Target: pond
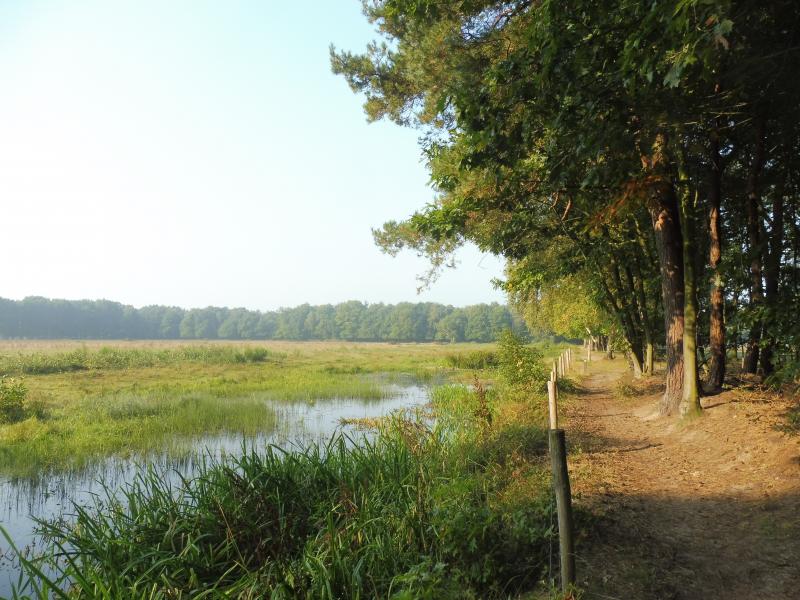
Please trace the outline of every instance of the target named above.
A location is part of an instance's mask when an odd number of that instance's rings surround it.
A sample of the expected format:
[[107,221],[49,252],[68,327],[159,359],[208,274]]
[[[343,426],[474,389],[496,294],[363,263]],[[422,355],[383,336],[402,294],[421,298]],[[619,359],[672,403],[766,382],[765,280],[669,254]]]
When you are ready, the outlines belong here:
[[[429,398],[428,389],[418,383],[386,384],[387,397],[377,400],[349,398],[320,400],[309,402],[288,402],[271,399],[263,399],[275,412],[277,418],[273,429],[246,438],[240,435],[213,435],[192,440],[189,449],[179,454],[153,453],[135,458],[107,458],[80,471],[52,475],[35,479],[16,480],[0,477],[0,524],[10,535],[18,549],[31,553],[37,551],[36,519],[68,518],[74,504],[90,504],[94,495],[103,493],[103,486],[113,490],[133,479],[138,469],[151,465],[168,478],[191,476],[201,462],[209,457],[218,458],[241,452],[243,443],[255,448],[273,444],[289,450],[300,445],[326,442],[339,431],[350,432],[355,440],[368,434],[342,422],[381,417],[396,411],[426,404]],[[0,598],[8,598],[19,575],[19,568],[6,541],[0,539]]]

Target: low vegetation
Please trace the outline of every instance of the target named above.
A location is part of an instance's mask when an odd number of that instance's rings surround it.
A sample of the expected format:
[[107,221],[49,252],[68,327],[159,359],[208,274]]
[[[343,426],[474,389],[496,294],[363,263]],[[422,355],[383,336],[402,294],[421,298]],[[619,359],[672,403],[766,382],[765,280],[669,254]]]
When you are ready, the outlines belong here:
[[[257,598],[269,589],[271,598],[504,598],[519,591],[532,589],[546,579],[552,535],[552,508],[541,397],[522,394],[533,382],[517,374],[513,380],[495,369],[480,371],[480,377],[495,382],[488,388],[477,378],[472,385],[456,382],[433,389],[430,410],[369,423],[380,431],[372,441],[339,436],[323,447],[311,446],[291,454],[272,446],[265,451],[247,448],[239,458],[208,462],[195,477],[170,486],[155,470],[142,473],[120,493],[110,491],[93,506],[78,509],[75,523],[43,523],[53,554],[26,564],[28,581],[20,592],[43,598],[70,584],[70,598],[188,598],[202,595]],[[520,341],[510,337],[505,342],[517,357],[526,351]],[[56,574],[46,578],[36,574],[41,568]],[[547,373],[541,365],[529,373]]]
[[209,393],[172,394],[168,392],[149,391],[142,393],[127,392],[85,398],[64,409],[45,409],[0,428],[0,472],[15,477],[41,477],[59,471],[72,471],[84,468],[88,464],[110,455],[130,456],[134,454],[143,456],[154,450],[179,454],[187,452],[193,437],[224,432],[252,435],[274,429],[275,413],[261,398],[250,396],[230,397],[221,402],[219,398]]
[[474,351],[453,353],[446,355],[445,359],[448,366],[458,369],[462,369],[479,370],[498,366],[498,358],[496,352],[476,350]]
[[0,424],[7,424],[19,422],[34,412],[33,407],[28,399],[28,391],[23,381],[14,378],[2,377],[0,380]]
[[268,401],[308,402],[333,398],[381,399],[388,393],[380,381],[367,376],[371,366],[357,367],[364,375],[347,372],[325,362],[338,356],[329,348],[307,354],[243,345],[184,345],[165,347],[38,348],[33,352],[20,352],[0,356],[3,373],[25,373],[25,378],[4,376],[0,381],[0,474],[16,477],[40,477],[51,472],[75,470],[111,455],[143,455],[151,451],[184,453],[196,436],[228,432],[249,435],[273,431],[276,417]]
[[49,374],[76,371],[142,368],[172,365],[185,362],[194,362],[202,364],[234,364],[257,363],[281,360],[284,356],[262,347],[252,347],[188,345],[156,350],[151,349],[103,347],[95,351],[89,350],[85,347],[63,352],[42,352],[24,353],[0,356],[0,373],[9,374]]

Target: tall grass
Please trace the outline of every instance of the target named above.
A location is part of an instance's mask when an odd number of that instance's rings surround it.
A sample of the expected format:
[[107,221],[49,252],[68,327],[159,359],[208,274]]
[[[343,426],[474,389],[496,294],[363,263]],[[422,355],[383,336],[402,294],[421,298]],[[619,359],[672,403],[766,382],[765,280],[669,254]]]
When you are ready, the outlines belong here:
[[57,574],[50,581],[71,581],[70,598],[182,598],[209,597],[338,599],[343,598],[443,599],[499,598],[532,585],[543,575],[550,538],[550,495],[540,467],[536,466],[544,447],[532,445],[509,466],[505,436],[477,437],[475,425],[465,423],[456,436],[420,422],[396,418],[375,441],[361,440],[356,445],[339,436],[324,447],[313,446],[291,454],[270,446],[264,453],[246,449],[240,457],[224,462],[208,462],[197,477],[172,487],[155,471],[144,472],[118,496],[110,492],[90,508],[76,508],[75,524],[56,523],[42,524],[52,546],[51,558],[28,564],[25,594],[40,586],[39,598],[49,593],[47,580],[34,571],[45,564]]
[[[539,375],[532,365],[523,381],[495,370],[496,385],[478,394],[468,385],[446,385],[432,391],[433,417],[396,417],[381,424],[380,436],[369,441],[337,437],[324,447],[311,446],[290,454],[274,446],[260,451],[245,449],[240,457],[209,461],[190,479],[167,478],[151,468],[120,491],[109,491],[89,507],[74,507],[74,518],[41,525],[49,543],[48,553],[25,563],[18,594],[35,598],[267,598],[389,598],[393,600],[506,598],[533,586],[545,576],[552,539],[552,508],[542,410],[544,399],[527,379]],[[0,470],[25,461],[25,452],[38,447],[53,453],[87,455],[98,452],[100,440],[140,439],[130,428],[141,428],[143,446],[157,439],[173,439],[174,427],[205,429],[208,421],[243,427],[267,415],[238,418],[256,406],[227,413],[225,404],[275,398],[302,400],[326,394],[383,394],[378,381],[364,376],[391,364],[392,357],[355,350],[353,361],[342,351],[310,358],[298,352],[277,363],[216,367],[176,364],[172,368],[149,371],[80,372],[29,378],[49,391],[68,384],[85,388],[62,412],[0,428]],[[442,353],[418,359],[411,354],[388,370],[435,372],[430,365],[441,365]],[[15,430],[18,440],[7,445],[5,437]],[[201,416],[221,410],[219,421]],[[55,427],[40,436],[36,427]]]
[[276,421],[275,411],[259,398],[251,396],[228,398],[224,402],[209,393],[177,395],[153,391],[142,394],[123,393],[100,397],[88,397],[55,418],[34,417],[0,428],[0,472],[11,477],[33,477],[52,472],[77,470],[104,456],[144,454],[152,450],[179,452],[186,450],[192,437],[223,432],[250,434],[274,429]]
[[257,363],[280,360],[285,356],[262,347],[246,347],[211,345],[207,346],[191,345],[162,349],[104,347],[97,350],[91,350],[84,348],[61,352],[38,352],[0,356],[0,374],[14,374],[37,375],[78,371],[140,368],[171,365],[182,362],[195,362],[205,364],[234,364]]
[[445,361],[448,366],[459,369],[481,370],[483,369],[497,367],[499,363],[498,356],[495,351],[477,350],[466,352],[458,352],[445,355]]
[[271,401],[310,402],[341,398],[384,399],[392,392],[379,380],[356,372],[343,373],[325,368],[321,361],[310,361],[252,346],[193,346],[160,349],[114,348],[20,355],[11,371],[33,373],[23,379],[0,377],[0,474],[22,477],[79,469],[108,456],[140,454],[150,451],[184,452],[190,437],[227,432],[251,434],[273,430],[275,413],[268,405]]

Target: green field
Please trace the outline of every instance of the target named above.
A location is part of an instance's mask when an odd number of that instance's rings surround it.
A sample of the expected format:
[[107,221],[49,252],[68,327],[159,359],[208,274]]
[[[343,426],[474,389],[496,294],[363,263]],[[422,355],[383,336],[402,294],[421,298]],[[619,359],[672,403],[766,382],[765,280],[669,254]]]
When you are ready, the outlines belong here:
[[381,384],[402,373],[422,382],[444,375],[454,380],[467,381],[472,370],[481,369],[494,357],[492,344],[344,344],[336,342],[210,343],[138,342],[34,342],[0,342],[0,374],[23,384],[28,392],[23,414],[0,426],[0,475],[31,476],[47,472],[82,468],[90,461],[111,455],[129,455],[154,450],[181,451],[193,436],[223,432],[253,434],[274,427],[274,415],[264,402],[265,398],[290,402],[345,398],[379,399],[387,393]]

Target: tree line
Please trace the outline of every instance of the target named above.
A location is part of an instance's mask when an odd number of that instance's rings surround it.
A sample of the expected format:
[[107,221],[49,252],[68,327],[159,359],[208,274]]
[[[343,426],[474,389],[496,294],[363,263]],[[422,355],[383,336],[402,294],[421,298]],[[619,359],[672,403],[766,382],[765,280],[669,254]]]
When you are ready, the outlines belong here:
[[507,307],[496,303],[457,307],[435,303],[370,304],[357,301],[314,306],[306,304],[296,307],[264,312],[244,309],[212,307],[192,309],[156,305],[139,308],[105,300],[66,300],[29,297],[18,301],[0,298],[0,338],[79,339],[231,339],[322,340],[416,342],[488,342],[496,340],[503,331],[510,329],[521,335],[528,335],[522,318]]
[[699,412],[701,394],[718,392],[725,383],[730,350],[744,345],[743,370],[756,376],[794,378],[800,373],[800,233],[797,207],[800,177],[800,4],[794,0],[726,2],[687,0],[661,2],[531,1],[442,2],[431,0],[369,0],[363,7],[381,38],[361,53],[331,50],[332,69],[364,96],[367,117],[419,128],[422,147],[437,194],[436,200],[402,222],[389,222],[375,232],[376,242],[390,254],[409,247],[428,255],[435,270],[465,240],[508,260],[505,289],[529,321],[568,335],[609,335],[626,351],[636,376],[653,371],[656,346],[662,347],[667,368],[662,414]]

